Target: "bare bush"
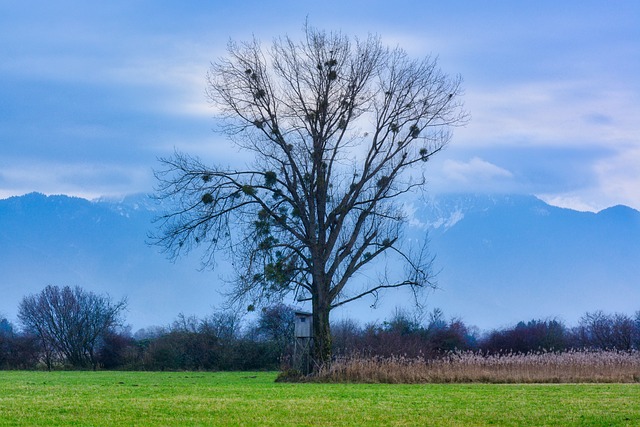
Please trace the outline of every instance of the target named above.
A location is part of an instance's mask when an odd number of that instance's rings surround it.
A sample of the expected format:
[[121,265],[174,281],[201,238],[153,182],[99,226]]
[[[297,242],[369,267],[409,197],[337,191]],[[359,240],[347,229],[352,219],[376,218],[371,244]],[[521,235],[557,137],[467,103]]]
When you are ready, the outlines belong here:
[[56,361],[82,368],[97,367],[97,352],[102,338],[120,323],[120,315],[126,307],[126,298],[114,304],[108,296],[98,295],[78,287],[72,288],[66,286],[62,288],[50,285],[38,294],[26,296],[20,303],[18,317],[26,332],[37,337],[41,342],[43,359],[49,370]]
[[609,314],[600,311],[586,313],[581,319],[578,327],[573,331],[579,346],[593,348],[608,349],[629,350],[633,348],[638,325],[636,321],[627,315],[619,313]]
[[346,320],[332,326],[334,333],[334,356],[348,356],[352,354],[364,354],[372,356],[390,357],[396,355],[402,355],[406,357],[425,357],[432,358],[454,350],[470,350],[475,349],[476,342],[475,331],[467,326],[459,319],[453,318],[447,321],[441,310],[435,309],[429,316],[428,321],[423,326],[419,315],[401,310],[397,310],[388,322],[367,324],[361,329],[356,323]]
[[[555,320],[532,320],[528,322],[519,322],[515,327],[492,331],[481,340],[479,348],[490,353],[497,353],[506,351],[510,351],[518,353],[524,353],[547,350],[548,351],[561,351],[570,347],[569,343],[570,339],[567,329],[562,322]],[[578,347],[585,347],[583,344]]]

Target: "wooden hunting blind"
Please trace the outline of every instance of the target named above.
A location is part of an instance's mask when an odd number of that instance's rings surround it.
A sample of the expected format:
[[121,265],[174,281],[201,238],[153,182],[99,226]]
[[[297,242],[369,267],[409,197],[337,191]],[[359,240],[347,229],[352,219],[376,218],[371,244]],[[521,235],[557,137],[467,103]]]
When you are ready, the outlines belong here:
[[311,338],[313,333],[312,322],[312,313],[299,311],[295,311],[295,338]]
[[295,330],[294,363],[294,367],[304,374],[309,374],[311,371],[311,351],[313,344],[313,330],[312,313],[300,311],[294,311],[295,319]]

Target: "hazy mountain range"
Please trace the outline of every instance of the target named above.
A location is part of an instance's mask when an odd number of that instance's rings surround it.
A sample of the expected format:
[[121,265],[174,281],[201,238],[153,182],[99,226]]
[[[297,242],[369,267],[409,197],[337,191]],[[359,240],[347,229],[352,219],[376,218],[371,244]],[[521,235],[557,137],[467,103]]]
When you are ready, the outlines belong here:
[[471,196],[456,196],[437,199],[417,212],[418,218],[432,218],[430,235],[437,258],[436,263],[441,270],[438,280],[442,289],[433,295],[433,303],[445,307],[450,314],[457,314],[469,321],[485,327],[500,325],[522,319],[557,317],[572,323],[587,311],[599,310],[632,313],[640,308],[640,212],[625,206],[615,206],[597,213],[581,212],[551,206],[532,196],[475,197]]
[[[520,320],[555,317],[574,323],[584,312],[600,309],[610,312],[632,313],[640,309],[640,212],[625,206],[616,206],[597,213],[580,212],[551,206],[532,196],[442,195],[406,206],[412,224],[406,232],[413,237],[430,239],[439,289],[430,293],[427,302],[430,308],[441,307],[447,316],[459,316],[467,323],[486,329],[508,325]],[[75,285],[119,299],[126,296],[129,302],[128,321],[135,328],[168,324],[180,313],[205,316],[225,300],[220,291],[224,289],[218,273],[201,269],[197,256],[183,258],[172,264],[154,247],[147,244],[147,235],[154,227],[153,220],[158,214],[154,204],[146,196],[138,195],[119,200],[88,200],[64,196],[32,194],[0,200],[0,312],[14,321],[18,303],[24,295],[40,291],[46,284]],[[365,322],[387,318],[396,307],[412,308],[405,294],[386,294],[378,309],[372,311],[369,299],[344,308],[337,316],[348,316]]]

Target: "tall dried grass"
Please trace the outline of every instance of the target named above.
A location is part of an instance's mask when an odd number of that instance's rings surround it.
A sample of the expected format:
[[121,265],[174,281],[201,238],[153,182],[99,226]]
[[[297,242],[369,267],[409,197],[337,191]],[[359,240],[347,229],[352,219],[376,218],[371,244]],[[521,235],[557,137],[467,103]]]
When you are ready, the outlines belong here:
[[337,358],[330,366],[320,370],[311,381],[321,382],[390,383],[471,383],[475,382],[490,383],[625,383],[640,382],[640,353],[636,352],[604,351],[583,351],[541,352],[523,354],[507,353],[491,355],[485,355],[474,352],[453,352],[437,359],[394,357],[387,358],[354,356]]

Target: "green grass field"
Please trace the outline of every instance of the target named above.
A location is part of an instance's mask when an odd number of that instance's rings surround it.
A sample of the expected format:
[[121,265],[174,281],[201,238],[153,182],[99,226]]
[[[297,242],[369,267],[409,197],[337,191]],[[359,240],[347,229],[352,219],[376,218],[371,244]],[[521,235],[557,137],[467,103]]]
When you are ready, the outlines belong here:
[[409,385],[371,384],[292,384],[274,383],[276,373],[121,372],[19,372],[0,371],[0,426],[189,426],[204,425],[309,426],[411,426],[640,426],[640,384],[532,385],[445,384]]

